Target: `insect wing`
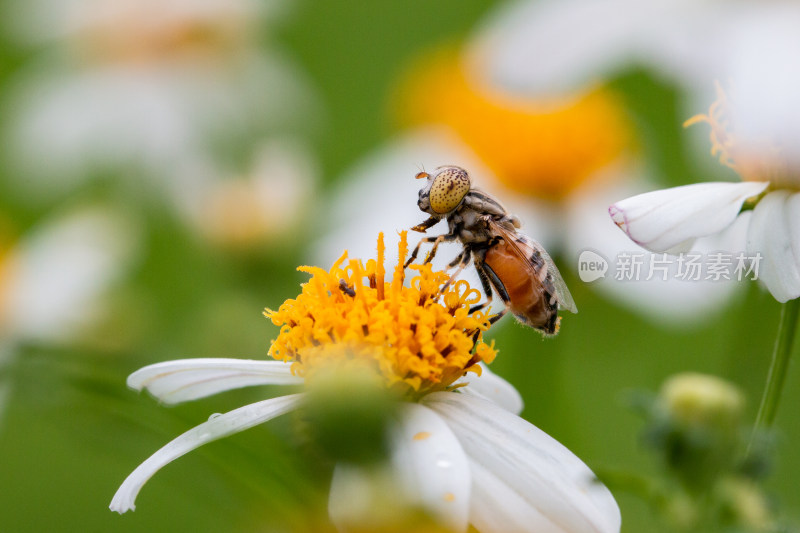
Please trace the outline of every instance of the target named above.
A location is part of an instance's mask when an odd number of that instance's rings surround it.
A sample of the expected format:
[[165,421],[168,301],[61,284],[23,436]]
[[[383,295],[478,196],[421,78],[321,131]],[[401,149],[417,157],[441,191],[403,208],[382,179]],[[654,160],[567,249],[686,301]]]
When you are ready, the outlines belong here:
[[559,271],[551,257],[541,245],[526,236],[526,238],[531,246],[540,253],[546,264],[548,271],[552,278],[556,292],[556,297],[559,303],[564,309],[573,313],[578,313],[577,307]]
[[545,263],[547,270],[551,277],[556,291],[556,298],[561,306],[566,310],[574,313],[578,312],[576,305],[559,271],[554,262],[544,248],[540,244],[529,237],[518,233],[512,233],[487,216],[487,221],[491,229],[499,234],[509,244],[513,251],[529,265],[530,269],[531,275],[535,275],[535,269],[530,263],[529,257],[520,249],[516,242],[518,239],[522,240],[534,250],[538,251]]

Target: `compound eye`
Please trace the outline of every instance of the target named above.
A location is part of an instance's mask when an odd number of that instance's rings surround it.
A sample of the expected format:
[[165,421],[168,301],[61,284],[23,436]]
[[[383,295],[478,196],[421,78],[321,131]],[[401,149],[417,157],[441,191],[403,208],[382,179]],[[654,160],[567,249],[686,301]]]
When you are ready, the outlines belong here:
[[434,178],[430,191],[430,204],[433,211],[440,214],[448,213],[456,209],[470,189],[470,178],[466,171],[460,168],[454,167],[450,167],[443,170]]
[[420,171],[422,172],[419,172],[415,175],[415,179],[425,179],[429,177],[429,175],[427,172],[423,171]]

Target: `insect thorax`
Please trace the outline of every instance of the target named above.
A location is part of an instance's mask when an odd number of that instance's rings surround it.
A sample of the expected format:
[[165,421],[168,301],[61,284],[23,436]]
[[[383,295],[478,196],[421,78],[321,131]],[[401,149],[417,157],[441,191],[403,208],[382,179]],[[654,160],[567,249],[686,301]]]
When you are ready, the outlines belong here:
[[484,214],[466,206],[462,206],[448,217],[448,222],[451,233],[455,234],[462,244],[471,244],[476,245],[487,244],[491,240],[492,236],[485,222],[482,218]]

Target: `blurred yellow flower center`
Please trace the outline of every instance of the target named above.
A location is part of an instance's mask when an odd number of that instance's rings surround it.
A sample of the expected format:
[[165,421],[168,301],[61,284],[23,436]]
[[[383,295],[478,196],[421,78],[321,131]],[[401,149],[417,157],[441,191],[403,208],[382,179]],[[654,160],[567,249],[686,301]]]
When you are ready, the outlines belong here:
[[296,214],[300,209],[295,198],[291,198],[288,194],[279,194],[274,191],[281,184],[272,184],[272,197],[268,203],[259,189],[260,184],[248,179],[228,179],[213,187],[204,199],[202,216],[198,221],[203,232],[213,243],[233,251],[250,249],[263,244],[268,241],[277,240],[286,234],[289,227],[297,222]]
[[203,219],[204,224],[203,229],[212,241],[221,245],[230,247],[234,249],[245,249],[259,242],[269,231],[269,219],[268,212],[263,209],[257,196],[248,183],[242,180],[228,180],[217,188],[207,201],[207,211]]
[[[101,62],[143,64],[162,63],[171,60],[182,61],[188,59],[219,62],[231,56],[231,52],[241,47],[243,36],[250,34],[249,23],[243,10],[235,3],[228,9],[213,8],[204,12],[203,6],[191,6],[173,7],[162,13],[163,4],[145,0],[140,2],[132,1],[101,3],[87,13],[78,12],[75,17],[85,24],[75,44],[79,56],[92,61]],[[161,12],[160,16],[154,17],[153,12]]]
[[358,369],[369,367],[393,390],[412,397],[447,388],[467,371],[480,372],[479,361],[491,362],[497,354],[492,345],[482,342],[482,333],[490,327],[488,315],[482,312],[469,313],[469,307],[479,301],[482,295],[461,279],[442,291],[448,276],[444,271],[433,271],[431,264],[410,266],[417,273],[410,280],[410,286],[404,286],[405,272],[403,265],[408,248],[406,232],[401,232],[398,262],[391,281],[385,282],[383,233],[379,235],[377,260],[348,260],[346,251],[328,271],[315,267],[301,267],[297,269],[312,275],[297,298],[285,301],[277,311],[266,310],[265,315],[281,328],[278,338],[273,341],[269,354],[276,359],[293,362],[292,372],[312,380],[315,371],[333,366]]
[[620,158],[632,145],[632,129],[619,101],[609,89],[598,87],[576,96],[564,96],[535,100],[514,99],[496,89],[474,84],[467,76],[456,54],[449,51],[435,54],[413,69],[401,87],[400,118],[412,124],[442,124],[453,130],[508,187],[525,194],[555,200],[563,198],[602,169]]
[[2,335],[4,327],[9,311],[8,293],[17,269],[17,257],[14,253],[13,242],[9,231],[6,230],[6,222],[0,217],[0,335]]
[[779,147],[767,140],[762,140],[758,142],[744,143],[736,133],[736,126],[730,115],[728,96],[719,84],[716,84],[717,98],[711,105],[707,114],[697,114],[684,122],[684,128],[700,123],[707,123],[710,127],[711,155],[717,158],[721,164],[734,170],[745,181],[766,181],[786,183],[789,172],[787,164],[781,156]]

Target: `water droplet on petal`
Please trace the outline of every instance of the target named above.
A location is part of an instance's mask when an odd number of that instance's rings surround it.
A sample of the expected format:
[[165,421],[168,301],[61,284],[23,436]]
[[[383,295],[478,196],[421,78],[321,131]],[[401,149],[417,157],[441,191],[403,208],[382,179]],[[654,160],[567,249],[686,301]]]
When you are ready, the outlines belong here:
[[449,457],[443,454],[437,456],[436,462],[436,466],[443,469],[452,468],[453,464]]
[[223,415],[221,414],[223,413],[214,413],[209,416],[209,420],[212,420],[217,418]]

